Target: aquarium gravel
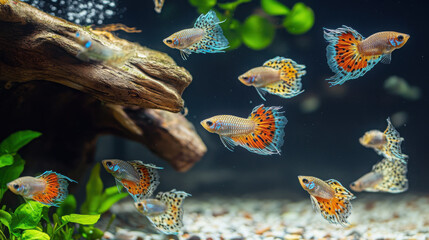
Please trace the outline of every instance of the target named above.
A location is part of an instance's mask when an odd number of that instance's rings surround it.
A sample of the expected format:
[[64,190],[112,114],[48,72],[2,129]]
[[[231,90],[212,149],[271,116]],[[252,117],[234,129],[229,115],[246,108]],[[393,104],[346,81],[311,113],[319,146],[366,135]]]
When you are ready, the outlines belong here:
[[[181,239],[195,240],[204,239],[208,240],[225,239],[233,240],[248,239],[411,239],[424,240],[429,239],[429,196],[406,195],[402,196],[367,196],[357,198],[353,203],[353,212],[350,218],[351,226],[344,228],[329,224],[309,207],[310,199],[298,201],[267,199],[228,198],[188,199],[185,203],[185,209],[183,233],[177,236]],[[116,205],[111,211],[118,215],[115,223],[118,228],[115,234],[106,233],[106,239],[161,239],[162,235],[150,234],[138,230],[137,223],[142,222],[144,217],[140,215],[128,212],[137,212],[129,202],[123,202]],[[132,225],[133,231],[127,230]]]

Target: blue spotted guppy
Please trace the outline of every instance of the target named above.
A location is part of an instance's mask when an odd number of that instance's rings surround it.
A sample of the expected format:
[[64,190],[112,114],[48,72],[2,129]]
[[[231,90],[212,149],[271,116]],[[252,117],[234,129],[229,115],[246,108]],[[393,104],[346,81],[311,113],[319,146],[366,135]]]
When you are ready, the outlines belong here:
[[195,23],[194,27],[189,29],[185,29],[175,33],[168,37],[163,40],[164,43],[171,48],[179,49],[182,59],[186,60],[188,56],[192,53],[215,53],[224,52],[224,50],[229,47],[228,44],[229,44],[228,40],[224,37],[223,32],[219,24],[223,22],[218,19],[214,11],[210,10],[207,14],[201,14]]
[[327,57],[328,65],[335,74],[335,75],[326,80],[330,81],[331,86],[340,85],[349,80],[359,78],[374,67],[379,62],[389,64],[391,60],[391,53],[396,49],[398,49],[405,45],[410,36],[407,34],[389,31],[379,32],[372,35],[365,39],[365,38],[352,28],[346,26],[333,30],[324,28],[324,36],[329,44],[327,47]]

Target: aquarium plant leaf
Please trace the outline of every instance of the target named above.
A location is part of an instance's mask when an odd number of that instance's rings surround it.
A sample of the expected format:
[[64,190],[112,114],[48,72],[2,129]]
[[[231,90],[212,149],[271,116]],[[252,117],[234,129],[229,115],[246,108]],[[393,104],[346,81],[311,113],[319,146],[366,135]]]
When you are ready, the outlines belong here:
[[81,233],[82,237],[86,238],[87,239],[99,239],[103,237],[104,233],[103,231],[99,229],[92,226],[80,226],[79,229],[79,233]]
[[81,209],[81,213],[86,214],[94,214],[98,213],[97,210],[100,204],[101,197],[103,189],[103,185],[102,181],[100,177],[100,165],[98,162],[93,168],[91,172],[90,177],[86,186],[86,199],[84,203],[82,204]]
[[7,212],[3,210],[0,210],[0,223],[2,223],[4,225],[10,230],[10,226],[12,219],[12,215]]
[[315,17],[312,9],[304,4],[305,3],[297,2],[293,7],[291,11],[286,17],[283,22],[283,26],[287,29],[287,31],[293,34],[302,34],[306,32],[311,29],[311,28],[314,24]]
[[49,235],[41,231],[35,230],[25,230],[23,234],[22,235],[22,240],[50,240],[50,239]]
[[290,9],[281,3],[276,0],[261,0],[261,5],[264,11],[268,14],[273,16],[286,15],[290,12]]
[[[240,29],[240,22],[234,19],[233,19],[229,21],[228,20],[225,24],[222,28],[223,28],[223,32],[225,37],[228,39],[229,43],[229,47],[227,50],[227,51],[235,49],[241,46],[242,42],[241,35],[239,31]],[[226,24],[226,23],[230,23],[228,24]]]
[[68,215],[65,215],[61,217],[62,221],[67,223],[69,222],[76,223],[84,225],[91,225],[97,223],[100,217],[100,214],[94,215],[73,214],[72,214]]
[[12,216],[11,227],[13,233],[15,234],[19,231],[16,230],[22,229],[24,230],[28,229],[31,229],[36,227],[40,221],[42,217],[42,212],[43,208],[48,206],[46,206],[38,202],[33,201],[29,201],[25,203],[20,205],[15,211]]
[[256,50],[260,50],[270,45],[273,40],[275,35],[275,31],[274,27],[266,18],[256,15],[250,15],[245,21],[241,28],[241,35],[244,43],[250,48]]
[[56,212],[59,217],[63,217],[62,216],[74,213],[76,210],[76,205],[77,205],[75,197],[71,194],[69,194],[64,201],[57,210]]
[[189,0],[189,2],[192,6],[197,7],[199,13],[205,13],[209,11],[209,10],[215,6],[217,1],[215,0]]
[[101,203],[99,207],[97,212],[100,214],[101,214],[109,210],[112,205],[128,196],[128,193],[126,192],[119,193],[116,187],[112,187],[110,188],[114,188],[115,191],[114,194],[107,194],[107,188],[104,194],[102,195],[101,199]]
[[32,140],[40,136],[42,134],[41,133],[34,131],[29,130],[25,130],[23,131],[19,131],[12,134],[0,143],[0,152],[1,154],[8,153],[15,153],[21,148],[27,144]]
[[25,162],[20,156],[19,154],[15,154],[14,157],[14,161],[12,165],[7,166],[0,168],[0,201],[7,190],[8,189],[6,184],[14,180],[19,177],[22,172],[24,168]]
[[13,164],[13,160],[14,158],[12,154],[4,154],[0,156],[0,168],[6,166],[12,165]]
[[220,3],[218,4],[219,8],[223,9],[224,10],[231,11],[235,11],[235,10],[240,4],[244,3],[251,2],[251,0],[237,0],[233,2],[224,3]]

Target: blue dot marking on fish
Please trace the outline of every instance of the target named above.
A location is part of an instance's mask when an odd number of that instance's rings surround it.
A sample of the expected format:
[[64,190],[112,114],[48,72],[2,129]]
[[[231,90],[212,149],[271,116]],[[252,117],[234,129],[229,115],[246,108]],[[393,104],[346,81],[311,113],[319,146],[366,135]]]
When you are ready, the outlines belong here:
[[85,48],[89,48],[92,44],[92,43],[93,42],[89,41],[85,44]]
[[119,170],[119,166],[117,165],[115,165],[113,169],[114,172],[115,170],[115,172]]
[[76,37],[80,38],[78,37],[80,37],[80,33],[78,32],[76,32]]
[[395,41],[393,40],[395,39],[391,39],[389,40],[391,44],[391,45],[395,47],[396,45]]
[[179,44],[179,40],[177,39],[175,39],[173,43],[174,45],[178,45]]
[[315,183],[313,182],[309,182],[311,183],[306,184],[307,188],[311,190],[312,189],[315,187]]

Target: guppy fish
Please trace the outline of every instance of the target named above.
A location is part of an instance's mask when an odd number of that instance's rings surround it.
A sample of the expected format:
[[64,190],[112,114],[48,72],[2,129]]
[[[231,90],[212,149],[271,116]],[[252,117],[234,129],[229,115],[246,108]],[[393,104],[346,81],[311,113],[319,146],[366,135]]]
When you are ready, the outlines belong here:
[[201,121],[201,125],[209,132],[218,134],[222,142],[226,148],[232,151],[235,146],[240,146],[251,152],[264,155],[280,154],[281,150],[280,149],[283,144],[284,128],[287,123],[287,119],[282,114],[284,113],[279,111],[282,107],[266,107],[262,104],[254,108],[248,118],[242,118],[230,115],[218,115]]
[[109,159],[107,160],[103,160],[102,163],[106,170],[108,172],[113,175],[118,186],[123,186],[129,194],[133,197],[134,201],[140,201],[151,196],[159,184],[159,175],[157,169],[163,169],[152,164],[145,164],[140,161],[125,161],[114,159]]
[[58,207],[64,201],[68,194],[68,181],[77,183],[77,182],[65,176],[52,171],[45,171],[42,175],[35,177],[25,176],[27,177],[21,177],[7,184],[7,186],[14,194],[20,195],[26,199],[31,199],[46,205]]
[[176,234],[180,231],[183,226],[183,209],[182,205],[185,198],[192,195],[182,191],[177,191],[174,189],[168,192],[159,192],[155,199],[146,199],[139,202],[135,202],[136,209],[147,217],[151,222],[156,229],[165,234]]
[[165,0],[154,0],[154,4],[155,6],[154,10],[158,13],[161,13]]
[[329,222],[333,224],[339,224],[342,226],[346,226],[349,224],[347,219],[351,213],[352,206],[350,201],[356,197],[336,180],[332,179],[324,181],[320,179],[314,177],[308,176],[298,176],[299,181],[303,189],[307,191],[310,195],[311,201],[314,209],[318,212]]
[[131,52],[116,50],[109,47],[103,45],[92,39],[87,35],[82,32],[76,32],[74,36],[74,40],[84,48],[75,56],[79,59],[86,62],[90,61],[90,60],[98,62],[104,62],[112,65],[116,65],[121,63],[131,56]]
[[363,191],[372,192],[379,192],[400,193],[406,191],[408,188],[408,180],[406,176],[407,170],[407,164],[397,160],[392,161],[385,158],[373,166],[372,171],[366,174],[354,182],[350,184],[350,188],[354,191],[359,192]]
[[387,119],[388,126],[384,132],[377,130],[372,130],[365,133],[364,136],[359,139],[360,143],[364,146],[369,148],[373,148],[378,154],[383,156],[388,159],[391,160],[397,159],[405,164],[408,156],[402,153],[401,148],[401,144],[404,138],[400,137],[399,133],[394,127],[391,123],[390,118]]
[[407,34],[389,31],[381,32],[376,33],[365,39],[358,32],[351,28],[343,25],[343,28],[339,28],[334,30],[324,28],[324,37],[330,43],[327,47],[327,57],[328,65],[335,74],[335,75],[326,80],[330,81],[331,86],[343,84],[345,81],[358,78],[362,76],[371,69],[379,62],[389,64],[391,60],[391,53],[396,49],[398,49],[405,45],[410,36]]
[[228,40],[224,37],[223,32],[219,24],[223,22],[219,21],[214,11],[210,10],[207,14],[201,14],[195,23],[194,28],[186,29],[175,33],[163,40],[164,43],[171,48],[175,48],[179,50],[182,57],[185,61],[191,53],[213,53],[224,52],[223,50],[229,47],[228,44],[229,44]]
[[237,78],[246,86],[254,86],[261,98],[265,100],[263,96],[266,92],[285,98],[291,98],[303,92],[302,88],[301,77],[306,74],[305,65],[299,65],[293,60],[281,57],[276,57],[265,62],[262,67],[257,67],[250,70]]

